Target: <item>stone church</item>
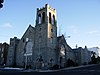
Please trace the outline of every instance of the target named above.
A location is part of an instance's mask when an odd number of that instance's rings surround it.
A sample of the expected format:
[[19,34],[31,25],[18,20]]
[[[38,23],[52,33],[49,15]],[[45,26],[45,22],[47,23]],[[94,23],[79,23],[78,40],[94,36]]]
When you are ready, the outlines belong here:
[[7,64],[5,65],[9,66],[13,66],[27,68],[27,66],[33,69],[47,69],[51,67],[52,67],[57,64],[63,67],[64,67],[67,60],[68,59],[72,59],[70,60],[75,61],[76,58],[73,50],[67,43],[63,35],[57,37],[57,23],[56,14],[56,10],[52,8],[47,4],[42,8],[37,8],[36,18],[36,22],[35,27],[34,27],[30,25],[29,26],[24,34],[21,39],[19,39],[16,37],[10,39],[10,46],[8,51]]

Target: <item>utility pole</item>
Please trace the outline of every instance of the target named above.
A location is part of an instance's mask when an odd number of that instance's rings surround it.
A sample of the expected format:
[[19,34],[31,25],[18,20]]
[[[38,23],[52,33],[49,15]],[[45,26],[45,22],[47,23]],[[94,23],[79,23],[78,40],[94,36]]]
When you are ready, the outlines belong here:
[[[68,61],[67,60],[67,55],[68,53],[65,47],[65,61]],[[64,34],[65,40],[66,40],[72,36],[66,36],[66,31]],[[66,63],[67,62],[65,62],[65,63]]]
[[78,47],[76,43],[76,45],[76,50]]
[[59,36],[61,36],[61,24],[59,27]]

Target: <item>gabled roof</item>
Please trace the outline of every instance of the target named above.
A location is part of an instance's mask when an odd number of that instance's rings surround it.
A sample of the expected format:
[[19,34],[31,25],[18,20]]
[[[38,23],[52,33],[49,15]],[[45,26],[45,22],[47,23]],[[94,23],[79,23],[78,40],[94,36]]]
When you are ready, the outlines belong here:
[[57,39],[58,42],[60,40],[62,36],[58,36]]
[[34,33],[35,29],[33,26],[29,25],[29,26],[23,35],[21,39],[22,39],[29,29],[33,29],[32,30]]
[[64,35],[60,36],[58,36],[57,39],[58,42],[60,42],[60,40],[64,40],[63,41],[70,49],[72,49],[67,43],[65,39]]

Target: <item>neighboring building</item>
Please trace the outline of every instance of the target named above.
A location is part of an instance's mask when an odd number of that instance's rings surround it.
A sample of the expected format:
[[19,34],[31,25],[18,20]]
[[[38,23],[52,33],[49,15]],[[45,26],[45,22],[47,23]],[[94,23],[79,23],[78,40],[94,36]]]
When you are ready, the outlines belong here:
[[93,48],[88,48],[89,51],[92,51],[96,53],[96,57],[98,57],[99,56],[100,58],[100,48],[98,47],[91,47]]
[[16,49],[18,44],[20,40],[21,39],[19,39],[16,37],[12,38],[10,38],[10,45],[8,49],[7,59],[6,66],[11,66],[15,67],[16,63]]
[[8,49],[9,45],[6,43],[2,43],[4,44],[0,43],[0,66],[4,66],[6,64],[7,56]]
[[[77,58],[75,55],[75,51],[73,51],[73,50],[67,43],[63,35],[57,37],[57,23],[56,14],[56,10],[52,8],[47,4],[46,3],[45,7],[41,8],[37,8],[36,21],[35,27],[32,27],[30,24],[28,28],[20,40],[19,40],[16,38],[15,38],[12,40],[10,40],[10,45],[8,54],[7,65],[9,66],[13,66],[14,62],[17,64],[14,64],[18,67],[28,68],[37,69],[48,69],[52,67],[57,64],[63,67],[65,67],[66,61],[69,59],[73,61],[74,62],[76,62],[76,58]],[[77,50],[76,51],[77,54],[81,51]],[[83,52],[88,52],[84,50]],[[80,58],[79,62],[81,60]],[[18,41],[15,41],[16,40]],[[81,54],[80,55],[81,57]]]
[[84,49],[81,47],[74,49],[73,50],[75,54],[76,60],[75,59],[76,63],[78,63],[79,65],[88,64],[90,61],[91,63],[91,51],[88,50],[86,46],[85,47]]

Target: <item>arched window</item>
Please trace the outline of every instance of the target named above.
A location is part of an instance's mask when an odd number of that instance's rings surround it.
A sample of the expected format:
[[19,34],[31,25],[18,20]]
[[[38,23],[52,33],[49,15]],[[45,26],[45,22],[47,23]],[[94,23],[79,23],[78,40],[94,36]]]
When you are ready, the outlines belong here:
[[51,23],[51,13],[49,11],[49,23]]
[[65,46],[62,44],[60,48],[61,56],[65,56]]
[[29,53],[33,53],[32,52],[33,43],[30,41],[26,43],[26,53],[31,54]]
[[53,14],[52,21],[53,26],[55,23],[55,16]]
[[45,12],[43,12],[42,15],[42,23],[45,23]]
[[39,14],[38,17],[38,24],[41,24],[41,14]]

